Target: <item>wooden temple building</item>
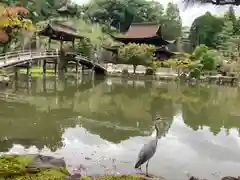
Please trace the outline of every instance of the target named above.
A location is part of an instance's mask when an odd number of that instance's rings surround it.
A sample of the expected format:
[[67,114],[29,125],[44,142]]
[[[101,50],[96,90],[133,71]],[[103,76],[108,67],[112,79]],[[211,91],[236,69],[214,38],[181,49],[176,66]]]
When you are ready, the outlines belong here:
[[63,42],[72,42],[72,47],[74,51],[75,45],[75,40],[78,39],[82,39],[85,37],[80,35],[77,32],[77,30],[69,26],[63,24],[55,23],[50,23],[41,31],[37,33],[41,36],[44,36],[49,38],[48,47],[49,45],[48,49],[49,47],[50,49],[51,41],[54,40],[60,41],[60,49],[61,53],[62,51]]
[[[63,42],[71,42],[72,44],[72,52],[74,52],[75,46],[75,40],[78,39],[82,39],[85,37],[80,35],[77,32],[77,30],[69,26],[54,22],[56,23],[50,23],[42,30],[38,32],[38,35],[48,37],[48,49],[52,48],[51,47],[51,41],[54,40],[59,41],[60,43],[60,53],[61,57],[62,57],[66,56],[66,52],[64,52],[63,47]],[[55,68],[57,68],[58,64],[60,65],[59,69],[61,70],[65,69],[66,72],[66,62],[63,63],[63,61],[59,62],[55,61],[55,62],[44,60],[43,63],[43,71],[46,72],[46,65],[47,63],[51,64],[55,64]],[[76,70],[78,67],[79,62],[76,63],[76,64]]]
[[[117,36],[112,36],[113,39],[124,44],[133,43],[154,45],[156,47],[155,56],[160,60],[165,60],[175,55],[176,54],[172,52],[168,49],[168,45],[173,44],[176,42],[174,41],[169,41],[164,39],[162,35],[161,28],[161,26],[155,23],[132,23],[128,29],[124,34],[125,35]],[[117,59],[118,48],[122,45],[114,45],[116,46],[106,47],[108,46],[103,46],[106,50],[111,51],[115,56]]]

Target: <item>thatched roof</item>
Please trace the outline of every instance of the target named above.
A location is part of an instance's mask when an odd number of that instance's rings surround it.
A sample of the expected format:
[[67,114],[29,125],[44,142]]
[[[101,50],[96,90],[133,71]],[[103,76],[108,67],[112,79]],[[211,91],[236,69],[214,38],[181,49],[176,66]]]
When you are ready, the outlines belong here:
[[52,23],[45,26],[47,27],[38,33],[38,34],[42,36],[46,36],[56,40],[71,41],[77,38],[79,39],[84,38],[84,37],[78,34],[76,29],[73,28],[69,26],[61,24],[56,23]]

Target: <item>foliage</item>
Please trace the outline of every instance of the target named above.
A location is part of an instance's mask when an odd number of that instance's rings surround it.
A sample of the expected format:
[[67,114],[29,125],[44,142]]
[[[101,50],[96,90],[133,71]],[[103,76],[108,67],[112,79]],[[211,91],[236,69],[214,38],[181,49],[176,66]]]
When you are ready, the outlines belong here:
[[13,33],[17,33],[22,29],[30,29],[33,27],[31,22],[30,20],[25,18],[28,12],[26,8],[20,7],[15,6],[13,7],[8,7],[4,8],[0,14],[0,41],[4,42],[9,41],[10,37],[12,34]]
[[28,0],[30,1],[22,0],[4,0],[1,2],[5,4],[8,6],[19,6],[24,7],[28,10],[30,18],[33,22],[36,22],[48,19],[50,17],[56,16],[59,15],[56,10],[63,6],[68,4],[67,2],[69,1],[65,0]]
[[206,45],[200,44],[202,45],[197,46],[194,51],[193,54],[194,58],[197,60],[199,60],[203,54],[207,52],[208,51],[208,47]]
[[142,44],[129,43],[128,45],[122,46],[119,49],[119,57],[127,64],[132,64],[134,69],[134,73],[135,73],[137,65],[150,65],[154,59],[154,57],[155,47],[150,45]]
[[187,55],[185,54],[181,56],[182,57],[167,60],[164,64],[169,66],[172,67],[179,69],[185,69],[183,68],[191,69],[200,68],[202,65],[198,62],[200,61],[193,61],[190,59],[190,55]]
[[189,38],[191,46],[194,48],[199,45],[202,44],[204,44],[209,47],[215,48],[216,46],[216,40],[215,40],[218,33],[221,32],[222,27],[223,25],[223,21],[221,18],[213,16],[210,12],[206,12],[205,14],[195,19],[191,26],[190,31]]
[[125,31],[131,23],[133,19],[136,22],[157,21],[155,20],[158,19],[162,17],[163,11],[163,7],[160,3],[156,2],[150,2],[143,0],[127,0],[123,1],[117,0],[91,0],[88,4],[84,6],[83,10],[85,18],[90,19],[92,23],[93,22],[102,23],[100,24],[105,24],[109,27],[112,26],[120,30],[121,31]]
[[[177,5],[177,4],[172,3],[168,3],[162,22],[160,22],[162,25],[162,32],[165,39],[172,39],[176,40],[178,38],[182,36],[182,22],[179,9]],[[174,28],[174,32],[173,30]]]
[[[94,23],[99,23],[103,25],[108,31],[113,27],[117,29],[121,32],[125,32],[129,27],[132,22],[155,22],[161,24],[164,38],[171,39],[175,39],[181,35],[182,26],[181,19],[177,5],[170,2],[167,7],[165,13],[163,6],[157,1],[135,0],[126,0],[122,1],[118,0],[92,0],[87,4],[82,6],[82,10],[83,18],[87,19]],[[174,29],[174,31],[171,30]]]
[[195,60],[200,61],[200,62],[203,66],[203,70],[213,70],[215,69],[217,65],[221,65],[223,60],[221,54],[219,54],[216,50],[212,50],[210,49],[205,45],[199,45],[201,46],[197,46],[192,55]]
[[205,53],[201,56],[200,61],[202,65],[203,63],[203,69],[206,70],[214,70],[216,67],[215,60],[213,56],[212,57],[210,53]]
[[240,53],[240,48],[239,50],[240,44],[240,36],[238,35],[234,35],[234,27],[232,21],[228,20],[227,19],[224,23],[224,26],[222,31],[218,34],[217,39],[217,44],[218,49],[222,52],[223,56],[227,58],[228,61],[234,61],[236,57],[238,57]]

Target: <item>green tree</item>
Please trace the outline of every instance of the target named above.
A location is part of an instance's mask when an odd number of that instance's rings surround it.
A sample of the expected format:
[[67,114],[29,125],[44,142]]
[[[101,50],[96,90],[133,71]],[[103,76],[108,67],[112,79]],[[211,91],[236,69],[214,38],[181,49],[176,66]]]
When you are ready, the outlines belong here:
[[150,45],[142,44],[129,43],[128,45],[122,46],[119,49],[119,56],[126,64],[130,64],[133,65],[134,72],[134,74],[138,65],[151,65],[151,64],[154,59],[154,57],[155,47]]
[[206,53],[205,53],[201,56],[200,61],[200,62],[203,66],[204,71],[205,70],[209,70],[210,71],[215,69],[216,67],[216,65],[215,60],[213,56],[210,55],[212,54],[208,52]]
[[161,24],[163,28],[163,36],[167,39],[175,39],[181,35],[181,30],[182,26],[181,19],[179,14],[179,10],[176,4],[169,3],[165,13],[163,7],[160,3],[156,1],[136,0],[92,0],[86,5],[82,9],[85,19],[89,19],[90,21],[95,23],[99,23],[103,25],[109,29],[113,27],[120,30],[120,32],[125,32],[129,27],[132,22],[155,22]]
[[227,10],[224,16],[225,16],[225,19],[232,21],[232,22],[234,26],[237,20],[233,6],[230,6],[228,10],[228,12]]
[[238,56],[239,58],[240,50],[240,39],[239,35],[236,34],[235,36],[234,31],[234,26],[232,22],[232,21],[226,19],[224,22],[224,25],[222,30],[217,36],[217,47],[228,60],[235,60]]
[[84,17],[92,22],[95,22],[103,24],[109,28],[112,26],[120,30],[120,31],[124,31],[128,28],[132,21],[137,22],[150,22],[148,21],[154,22],[158,21],[159,22],[164,13],[163,10],[163,6],[159,3],[154,1],[136,0],[126,0],[122,1],[118,0],[92,0],[86,5],[84,5],[83,12],[85,14]]
[[209,50],[207,46],[202,44],[201,45],[196,47],[193,53],[194,59],[196,60],[200,60],[200,59],[202,56],[204,54]]
[[223,24],[223,20],[224,19],[213,16],[210,12],[206,12],[204,15],[199,17],[195,19],[191,26],[190,31],[189,37],[190,43],[193,49],[195,49],[195,47],[201,44],[204,44],[209,47],[215,48],[216,46],[216,37],[219,32],[221,32]]
[[202,69],[205,70],[213,70],[215,69],[217,65],[222,65],[223,57],[219,53],[218,51],[209,49],[206,45],[199,45],[201,46],[197,46],[192,55],[195,60],[200,62],[203,66]]
[[165,39],[173,39],[175,40],[181,36],[182,36],[182,21],[180,16],[180,12],[178,7],[176,4],[172,3],[168,3],[164,17],[163,22],[161,22],[162,26],[163,35]]

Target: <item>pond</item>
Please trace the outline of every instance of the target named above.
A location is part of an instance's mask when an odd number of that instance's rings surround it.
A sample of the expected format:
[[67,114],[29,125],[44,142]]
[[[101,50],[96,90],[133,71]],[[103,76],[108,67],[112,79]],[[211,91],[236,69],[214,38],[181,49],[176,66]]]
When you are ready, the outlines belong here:
[[154,120],[157,115],[166,123],[160,129],[161,135],[156,153],[149,163],[149,172],[156,175],[160,175],[167,179],[175,179],[182,180],[187,179],[186,171],[193,175],[216,180],[225,175],[238,176],[240,167],[240,140],[239,136],[240,120],[240,89],[231,87],[202,85],[190,86],[157,81],[134,81],[115,78],[107,78],[103,80],[85,78],[81,79],[71,78],[60,79],[56,81],[55,77],[41,78],[33,78],[30,84],[24,77],[19,81],[13,83],[9,88],[0,91],[0,153],[40,153],[64,158],[70,171],[81,171],[81,173],[89,175],[104,174],[133,173],[137,171],[133,168],[141,147],[155,136]]

